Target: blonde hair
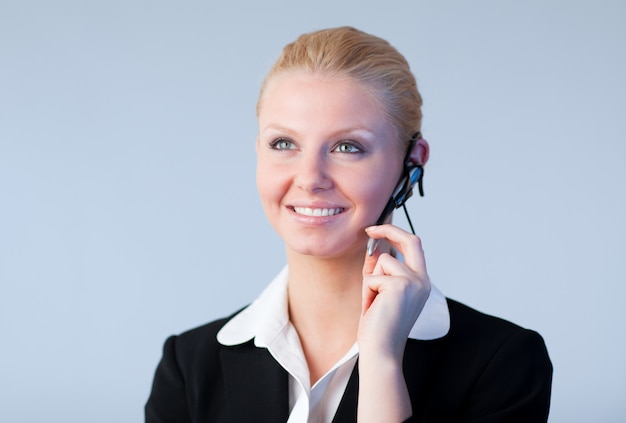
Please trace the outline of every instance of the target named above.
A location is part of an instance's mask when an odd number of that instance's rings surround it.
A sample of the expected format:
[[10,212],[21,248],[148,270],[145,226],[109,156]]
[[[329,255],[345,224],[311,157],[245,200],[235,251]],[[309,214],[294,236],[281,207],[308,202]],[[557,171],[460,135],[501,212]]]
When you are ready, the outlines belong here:
[[293,42],[285,46],[280,56],[268,73],[263,82],[257,104],[257,117],[261,109],[264,93],[270,81],[277,76],[290,73],[309,73],[331,78],[346,78],[360,83],[383,107],[391,124],[396,128],[401,141],[408,143],[412,136],[421,129],[422,114],[421,110],[422,102],[415,79],[404,56],[385,40],[351,27],[337,27],[301,35]]

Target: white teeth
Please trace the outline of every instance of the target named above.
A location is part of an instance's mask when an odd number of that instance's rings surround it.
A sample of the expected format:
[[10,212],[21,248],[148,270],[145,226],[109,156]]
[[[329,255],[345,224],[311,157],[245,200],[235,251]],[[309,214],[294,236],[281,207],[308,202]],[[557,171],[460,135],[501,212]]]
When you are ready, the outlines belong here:
[[294,207],[295,212],[302,215],[309,216],[317,217],[332,216],[341,213],[343,209],[341,208],[318,208],[312,209],[314,208],[300,207]]

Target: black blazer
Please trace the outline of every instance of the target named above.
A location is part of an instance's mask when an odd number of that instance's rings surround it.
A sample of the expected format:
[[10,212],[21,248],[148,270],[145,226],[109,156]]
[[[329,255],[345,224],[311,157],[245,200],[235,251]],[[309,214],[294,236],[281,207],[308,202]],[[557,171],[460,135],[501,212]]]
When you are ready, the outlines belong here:
[[[442,338],[428,341],[408,339],[404,357],[404,374],[412,402],[413,416],[411,422],[525,422],[543,422],[547,420],[551,392],[552,366],[543,340],[539,334],[522,328],[504,320],[483,314],[448,298],[451,326],[448,334]],[[216,334],[229,319],[221,319],[166,340],[162,359],[157,368],[150,396],[145,407],[146,423],[197,422],[286,422],[288,415],[288,375],[265,349],[255,347],[253,341],[233,347],[223,346],[216,341]],[[358,367],[356,365],[333,421],[337,423],[356,422],[358,387]]]

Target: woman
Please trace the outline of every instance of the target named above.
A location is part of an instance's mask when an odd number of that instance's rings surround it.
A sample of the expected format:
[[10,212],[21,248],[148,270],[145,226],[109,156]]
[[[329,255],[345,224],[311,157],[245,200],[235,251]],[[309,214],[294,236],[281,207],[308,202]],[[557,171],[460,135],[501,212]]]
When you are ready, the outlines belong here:
[[[443,296],[429,281],[419,237],[383,221],[382,213],[399,182],[410,169],[420,168],[428,161],[429,145],[421,136],[421,98],[406,60],[384,40],[351,28],[336,28],[303,35],[287,47],[264,81],[258,101],[257,185],[267,218],[286,244],[287,266],[255,301],[237,314],[167,339],[146,409],[146,422],[360,422],[443,421],[522,422],[546,421],[549,407],[552,367],[541,336],[503,320],[487,316]],[[369,238],[380,241],[372,254],[365,253]]]

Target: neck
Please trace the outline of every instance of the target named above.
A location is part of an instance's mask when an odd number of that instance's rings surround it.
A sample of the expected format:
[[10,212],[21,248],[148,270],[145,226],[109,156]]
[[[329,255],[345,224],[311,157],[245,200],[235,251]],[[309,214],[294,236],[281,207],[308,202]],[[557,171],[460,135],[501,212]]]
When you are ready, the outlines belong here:
[[[364,253],[355,254],[351,257],[343,257],[339,259],[327,259],[301,255],[288,250],[287,255],[289,270],[289,303],[295,314],[300,314],[300,309],[305,313],[312,313],[311,318],[322,319],[329,314],[342,314],[345,310],[347,303],[357,302],[360,307],[362,280],[362,273]],[[320,315],[323,310],[324,314]]]
[[298,333],[309,367],[312,384],[322,376],[338,360],[346,353],[356,340],[361,310],[362,272],[364,251],[352,257],[344,257],[340,259],[322,259],[298,254],[288,250],[289,279],[288,296],[290,320]]

